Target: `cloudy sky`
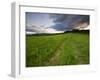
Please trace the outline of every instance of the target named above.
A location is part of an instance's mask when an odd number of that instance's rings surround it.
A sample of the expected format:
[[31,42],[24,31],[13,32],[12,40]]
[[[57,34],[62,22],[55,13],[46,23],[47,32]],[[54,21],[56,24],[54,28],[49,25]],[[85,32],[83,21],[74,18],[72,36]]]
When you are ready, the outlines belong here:
[[60,14],[46,13],[40,13],[26,12],[26,32],[29,33],[61,33],[67,31],[72,31],[74,29],[83,29],[88,27],[89,25],[89,15],[81,15],[67,14]]

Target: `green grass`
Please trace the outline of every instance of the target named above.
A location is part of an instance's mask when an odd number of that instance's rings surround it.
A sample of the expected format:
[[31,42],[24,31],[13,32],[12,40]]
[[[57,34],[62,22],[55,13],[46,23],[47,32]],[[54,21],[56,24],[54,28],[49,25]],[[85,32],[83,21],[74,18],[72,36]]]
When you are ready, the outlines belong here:
[[26,35],[26,65],[27,67],[44,66],[48,66],[65,65],[70,65],[85,64],[89,64],[89,32],[85,31],[72,31],[74,32],[70,32],[62,34],[48,34],[32,35]]

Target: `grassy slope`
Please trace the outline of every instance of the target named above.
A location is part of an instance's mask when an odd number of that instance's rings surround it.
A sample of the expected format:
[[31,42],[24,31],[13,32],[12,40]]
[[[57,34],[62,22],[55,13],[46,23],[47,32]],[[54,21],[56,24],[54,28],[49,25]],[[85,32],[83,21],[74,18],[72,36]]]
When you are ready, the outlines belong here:
[[38,66],[42,66],[59,65],[66,65],[83,64],[88,64],[89,62],[89,36],[87,32],[68,32],[70,33],[51,35],[39,35],[35,36],[37,35],[28,36],[27,34],[26,39],[26,66],[29,67]]

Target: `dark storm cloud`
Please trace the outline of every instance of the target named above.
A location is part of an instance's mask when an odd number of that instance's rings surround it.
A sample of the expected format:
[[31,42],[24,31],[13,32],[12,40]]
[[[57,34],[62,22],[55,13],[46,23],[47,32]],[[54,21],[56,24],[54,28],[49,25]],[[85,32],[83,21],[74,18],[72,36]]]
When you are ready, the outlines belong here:
[[68,20],[69,19],[72,23],[72,21],[76,21],[77,20],[78,21],[85,22],[89,23],[89,15],[79,15],[67,14],[51,14],[50,18],[52,18],[54,22],[62,22],[66,20],[67,19]]
[[51,26],[52,28],[58,31],[71,31],[72,29],[72,27],[68,27],[68,25],[64,26],[66,25],[61,23],[56,23],[55,25]]
[[77,26],[75,25],[86,23],[89,25],[89,15],[80,15],[66,14],[51,14],[50,18],[54,20],[52,21],[56,24],[50,27],[53,27],[51,28],[58,30],[58,31],[63,30],[70,31],[68,30],[72,30]]

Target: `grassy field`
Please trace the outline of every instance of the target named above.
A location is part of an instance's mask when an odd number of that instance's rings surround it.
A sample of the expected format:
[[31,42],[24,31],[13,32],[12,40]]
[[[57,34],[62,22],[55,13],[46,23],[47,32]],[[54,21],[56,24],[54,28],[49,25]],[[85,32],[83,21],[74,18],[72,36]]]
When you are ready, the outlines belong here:
[[30,35],[26,35],[26,67],[45,66],[49,66],[64,65],[70,65],[85,64],[89,64],[89,32],[87,31],[74,31],[72,32],[68,32],[61,34],[46,34]]

